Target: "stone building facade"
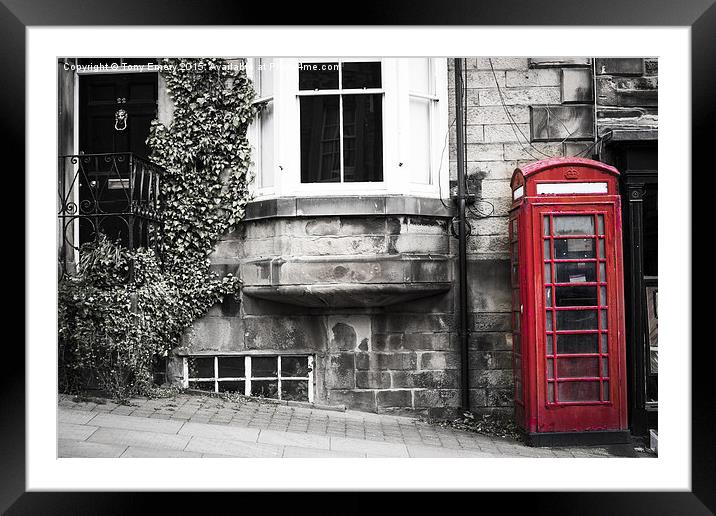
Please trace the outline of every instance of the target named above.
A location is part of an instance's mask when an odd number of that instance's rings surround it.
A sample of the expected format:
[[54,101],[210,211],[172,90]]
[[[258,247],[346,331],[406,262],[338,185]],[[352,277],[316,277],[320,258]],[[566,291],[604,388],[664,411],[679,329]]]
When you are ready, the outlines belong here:
[[[622,130],[655,138],[657,119],[657,60],[647,59],[481,57],[464,59],[465,121],[456,120],[454,59],[377,59],[364,71],[352,60],[341,61],[340,70],[354,70],[327,86],[333,78],[307,79],[296,70],[299,60],[247,60],[260,99],[269,105],[251,134],[256,148],[256,193],[240,226],[221,241],[211,257],[216,271],[238,275],[243,285],[237,298],[226,298],[187,332],[181,346],[173,350],[167,371],[174,382],[188,387],[230,390],[377,412],[439,413],[461,407],[461,356],[458,320],[457,243],[453,229],[457,167],[456,124],[464,123],[467,185],[475,200],[468,208],[468,352],[470,409],[476,412],[511,411],[513,395],[508,236],[507,220],[511,199],[509,180],[516,166],[551,156],[600,157],[610,133]],[[336,144],[340,158],[340,177],[335,180],[305,176],[312,163],[300,146],[309,141],[318,122],[306,123],[319,98],[323,101],[322,145]],[[373,175],[366,181],[350,182],[349,152],[374,152],[374,158],[362,158]],[[328,95],[341,96],[333,136],[327,133]],[[163,92],[160,117],[168,120],[171,114]]]

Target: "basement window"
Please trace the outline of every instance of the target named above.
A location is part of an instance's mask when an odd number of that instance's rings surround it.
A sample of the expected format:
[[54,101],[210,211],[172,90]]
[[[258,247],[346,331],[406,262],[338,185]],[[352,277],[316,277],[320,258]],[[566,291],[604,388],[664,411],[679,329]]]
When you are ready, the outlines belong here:
[[250,396],[292,401],[313,401],[313,357],[304,355],[256,356],[232,355],[234,356],[192,356],[184,359],[184,387],[192,389],[216,393],[232,392]]

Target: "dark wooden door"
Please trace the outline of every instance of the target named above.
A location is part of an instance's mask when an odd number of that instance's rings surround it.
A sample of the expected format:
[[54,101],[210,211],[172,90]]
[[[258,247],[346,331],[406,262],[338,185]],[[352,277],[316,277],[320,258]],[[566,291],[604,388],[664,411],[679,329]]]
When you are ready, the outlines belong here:
[[146,143],[152,121],[157,115],[157,98],[158,78],[156,73],[134,73],[130,74],[102,74],[81,76],[79,82],[79,151],[86,156],[80,159],[80,205],[94,216],[80,219],[80,244],[95,240],[100,232],[110,239],[130,248],[138,244],[138,235],[134,235],[133,217],[129,215],[133,201],[132,189],[136,190],[138,185],[131,185],[130,172],[135,167],[135,158],[125,153],[131,153],[145,159],[150,155],[150,149]]
[[[143,157],[148,157],[151,151],[146,144],[151,121],[157,114],[157,95],[158,79],[156,73],[137,73],[133,74],[109,74],[81,76],[79,85],[80,101],[79,111],[80,123],[80,153],[101,153],[132,152]],[[123,124],[119,124],[119,128],[115,127],[115,115],[120,109],[127,112],[126,128],[122,129]]]

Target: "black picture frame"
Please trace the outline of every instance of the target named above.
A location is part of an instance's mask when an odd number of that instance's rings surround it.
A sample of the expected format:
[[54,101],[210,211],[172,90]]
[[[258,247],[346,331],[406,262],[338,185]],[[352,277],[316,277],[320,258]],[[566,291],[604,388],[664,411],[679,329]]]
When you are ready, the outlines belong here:
[[[341,25],[500,25],[691,26],[692,114],[692,169],[704,173],[705,180],[691,182],[695,186],[711,186],[708,176],[712,168],[710,152],[716,136],[716,0],[693,0],[674,2],[666,0],[607,0],[589,3],[566,0],[543,2],[512,0],[429,2],[418,0],[364,4],[341,22],[317,18],[316,13],[340,12],[334,8],[322,9],[319,2],[306,9],[301,3],[283,4],[281,9],[267,9],[264,4],[221,0],[212,1],[132,0],[87,2],[79,0],[0,0],[0,125],[7,157],[19,159],[13,170],[24,170],[25,132],[25,27],[39,25],[278,25],[299,23]],[[458,497],[416,495],[401,502],[401,511],[423,510],[433,504],[451,504],[460,498],[473,508],[526,504],[531,514],[712,514],[716,509],[716,488],[713,431],[716,426],[713,385],[709,381],[713,374],[713,346],[710,337],[700,341],[693,339],[692,358],[692,488],[690,492],[492,493]],[[186,494],[88,493],[65,492],[55,493],[25,493],[25,352],[10,336],[13,332],[7,323],[0,417],[0,510],[9,514],[127,514],[145,508],[158,498],[164,512],[187,511],[192,505]],[[362,512],[359,493],[347,494],[340,501],[345,513]],[[312,499],[305,494],[293,493],[291,506],[315,511]],[[700,223],[700,205],[692,200],[692,221]],[[15,172],[16,190],[25,191],[23,174]],[[244,494],[218,496],[210,505],[223,504],[228,496],[248,497]],[[705,258],[693,253],[692,269]],[[22,303],[17,298],[7,296],[16,307]],[[24,246],[17,245],[13,252],[24,254]],[[262,495],[253,494],[246,503],[252,503]],[[684,329],[685,340],[693,332],[691,327]],[[16,219],[9,229],[20,231]],[[26,234],[12,240],[23,243]],[[48,295],[53,295],[54,286],[48,285]],[[708,314],[693,320],[708,321]],[[686,301],[696,308],[695,299]],[[25,275],[33,273],[25,268]]]

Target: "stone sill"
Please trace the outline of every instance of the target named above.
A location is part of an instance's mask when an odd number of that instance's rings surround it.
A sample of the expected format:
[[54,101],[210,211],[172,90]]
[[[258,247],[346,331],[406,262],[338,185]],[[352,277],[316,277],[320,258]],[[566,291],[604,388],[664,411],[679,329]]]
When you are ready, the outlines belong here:
[[[336,216],[361,216],[402,215],[425,216],[448,218],[452,216],[454,210],[444,206],[440,199],[423,197],[382,195],[370,196],[289,197],[283,197],[249,202],[246,207],[245,215],[243,221],[271,218],[290,217]],[[450,206],[449,201],[444,201]]]

